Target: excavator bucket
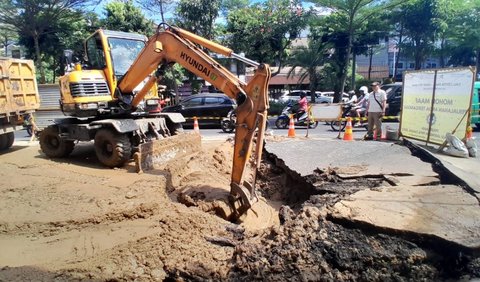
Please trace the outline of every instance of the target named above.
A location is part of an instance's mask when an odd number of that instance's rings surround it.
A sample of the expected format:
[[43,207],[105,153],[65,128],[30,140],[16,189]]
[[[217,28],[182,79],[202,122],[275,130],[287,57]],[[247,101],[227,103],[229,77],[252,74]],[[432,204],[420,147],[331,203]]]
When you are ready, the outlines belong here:
[[201,137],[199,134],[191,133],[184,133],[177,135],[149,142],[144,143],[139,146],[138,151],[134,154],[134,158],[137,172],[141,172],[153,169],[153,168],[162,166],[167,162],[175,158],[201,151]]

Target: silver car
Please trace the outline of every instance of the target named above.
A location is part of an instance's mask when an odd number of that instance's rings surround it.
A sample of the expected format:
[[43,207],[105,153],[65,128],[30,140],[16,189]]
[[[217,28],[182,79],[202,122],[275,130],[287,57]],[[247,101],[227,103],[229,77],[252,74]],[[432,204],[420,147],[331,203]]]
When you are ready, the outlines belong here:
[[[285,93],[281,96],[280,95],[279,101],[284,103],[291,102],[298,102],[300,99],[300,94],[303,93],[306,95],[307,99],[308,102],[311,103],[311,96],[310,91],[306,90],[295,90]],[[316,91],[315,94],[316,95],[315,99],[315,103],[321,103],[323,104],[332,103],[333,99],[333,95],[332,97],[325,96],[321,94],[323,93],[319,91]]]

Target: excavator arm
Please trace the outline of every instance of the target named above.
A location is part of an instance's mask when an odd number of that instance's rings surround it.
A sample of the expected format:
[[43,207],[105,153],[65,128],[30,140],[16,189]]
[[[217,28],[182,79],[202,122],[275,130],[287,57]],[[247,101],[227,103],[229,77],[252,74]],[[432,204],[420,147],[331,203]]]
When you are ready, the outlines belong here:
[[[260,64],[235,54],[232,50],[182,29],[170,26],[164,30],[157,30],[156,34],[150,37],[146,45],[118,85],[118,89],[122,95],[130,95],[135,87],[141,83],[145,78],[150,77],[144,87],[137,93],[132,102],[132,107],[136,107],[155,82],[157,78],[150,75],[160,66],[178,63],[196,75],[207,81],[227,95],[237,101],[237,119],[234,148],[233,166],[231,179],[230,204],[234,211],[233,216],[237,217],[244,213],[258,200],[255,192],[256,170],[261,160],[268,105],[268,86],[271,75],[268,65]],[[253,79],[247,84],[241,81],[232,73],[222,66],[196,45],[200,45],[222,55],[236,58],[256,67]],[[256,146],[253,166],[254,170],[252,184],[244,180],[246,165],[250,159],[256,134]]]

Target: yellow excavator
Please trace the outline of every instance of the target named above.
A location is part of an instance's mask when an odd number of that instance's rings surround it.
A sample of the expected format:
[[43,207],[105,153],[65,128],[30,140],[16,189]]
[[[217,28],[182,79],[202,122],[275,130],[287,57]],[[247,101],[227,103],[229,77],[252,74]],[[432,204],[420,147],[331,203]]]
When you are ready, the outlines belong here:
[[[159,102],[157,84],[167,66],[177,63],[203,79],[236,101],[238,106],[236,112],[237,116],[229,203],[235,212],[235,216],[239,216],[249,209],[258,199],[255,193],[255,173],[261,159],[268,105],[268,85],[271,75],[269,65],[261,64],[234,53],[230,49],[180,28],[160,23],[155,34],[147,40],[143,35],[105,30],[98,30],[85,41],[85,58],[87,68],[77,64],[59,79],[61,95],[60,106],[67,118],[58,119],[40,133],[40,145],[43,152],[49,157],[67,157],[73,150],[75,142],[93,140],[96,154],[100,162],[109,167],[117,167],[134,158],[138,171],[175,157],[176,153],[200,149],[200,137],[196,134],[183,133],[182,123],[186,120],[180,113],[158,113]],[[202,50],[204,48],[225,56],[235,58],[247,64],[255,67],[255,74],[247,85]],[[244,182],[245,169],[256,143],[253,163],[253,183]]]

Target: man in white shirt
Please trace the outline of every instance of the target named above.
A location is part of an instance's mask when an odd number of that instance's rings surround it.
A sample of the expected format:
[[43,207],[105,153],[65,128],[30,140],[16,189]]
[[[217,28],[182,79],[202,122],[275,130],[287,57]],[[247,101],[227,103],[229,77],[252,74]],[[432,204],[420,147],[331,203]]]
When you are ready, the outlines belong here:
[[380,82],[373,82],[371,85],[373,91],[369,95],[369,100],[367,109],[368,117],[368,131],[366,137],[365,135],[365,140],[373,140],[374,126],[376,130],[376,140],[379,141],[381,140],[382,128],[382,122],[381,120],[385,113],[386,107],[386,102],[387,98],[386,96],[386,92],[380,89]]

